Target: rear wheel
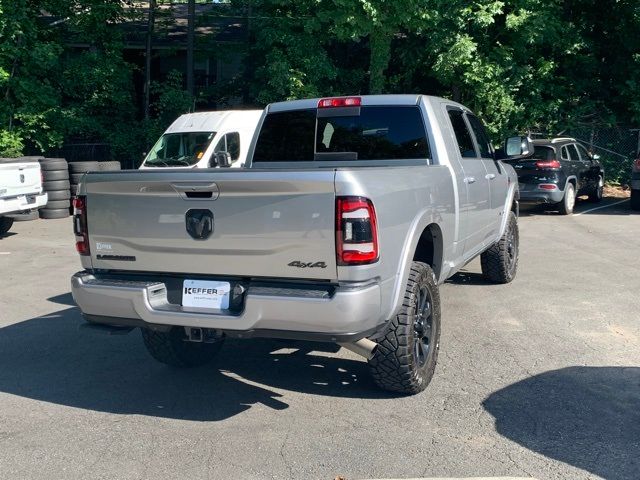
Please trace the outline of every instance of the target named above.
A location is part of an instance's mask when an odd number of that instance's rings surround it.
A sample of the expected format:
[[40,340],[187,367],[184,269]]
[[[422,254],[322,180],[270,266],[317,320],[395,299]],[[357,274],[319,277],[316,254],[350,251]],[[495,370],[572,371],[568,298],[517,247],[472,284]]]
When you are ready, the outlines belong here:
[[13,224],[14,220],[13,218],[7,217],[0,217],[0,235],[2,235],[8,232]]
[[220,336],[216,341],[210,343],[200,342],[188,342],[185,331],[183,327],[173,327],[169,332],[161,332],[143,328],[142,335],[145,346],[154,359],[160,362],[171,366],[180,367],[194,367],[204,365],[212,361],[220,350],[224,341],[224,336]]
[[640,210],[640,190],[631,190],[631,200],[630,198],[631,209],[636,210]]
[[574,209],[576,200],[576,191],[574,185],[571,183],[567,183],[565,190],[565,194],[563,200],[559,204],[559,213],[562,215],[571,215]]
[[408,283],[405,291],[403,305],[398,315],[388,322],[384,336],[378,341],[378,345],[369,364],[373,378],[377,385],[383,389],[406,394],[415,394],[424,390],[432,379],[437,361],[440,333],[440,300],[438,286],[432,268],[423,262],[413,262]]
[[510,283],[516,276],[519,254],[519,232],[517,220],[515,213],[510,211],[508,220],[505,232],[499,241],[481,255],[481,265],[483,276],[492,282],[502,284]]
[[599,176],[597,185],[593,191],[589,194],[589,200],[592,202],[600,202],[602,199],[603,195],[604,181],[602,176]]

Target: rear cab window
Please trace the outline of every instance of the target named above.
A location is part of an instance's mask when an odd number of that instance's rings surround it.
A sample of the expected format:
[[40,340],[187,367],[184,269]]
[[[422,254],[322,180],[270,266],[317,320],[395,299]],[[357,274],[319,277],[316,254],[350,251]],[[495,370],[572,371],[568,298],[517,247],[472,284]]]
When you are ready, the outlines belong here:
[[390,161],[425,159],[431,158],[425,128],[420,109],[417,105],[408,105],[372,106],[298,110],[269,113],[265,119],[257,140],[252,162],[256,164],[287,162],[312,162],[319,166],[333,162]]

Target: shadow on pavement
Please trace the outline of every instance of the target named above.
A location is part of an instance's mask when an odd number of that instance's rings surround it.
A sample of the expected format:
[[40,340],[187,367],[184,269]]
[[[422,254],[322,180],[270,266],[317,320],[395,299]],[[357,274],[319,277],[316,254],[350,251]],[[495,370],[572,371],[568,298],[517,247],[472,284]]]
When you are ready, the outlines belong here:
[[176,369],[157,363],[146,353],[139,331],[135,330],[126,336],[111,336],[78,329],[83,321],[78,308],[69,308],[0,329],[0,392],[67,406],[117,414],[133,414],[198,421],[219,421],[236,415],[259,403],[279,411],[288,408],[281,395],[265,386],[323,396],[363,398],[388,398],[392,396],[377,389],[369,378],[366,362],[334,357],[335,353],[323,355],[322,351],[336,352],[337,346],[299,342],[258,339],[254,340],[227,340],[216,362],[208,366],[194,369]]
[[640,367],[571,367],[544,373],[524,380],[492,394],[484,401],[484,408],[495,417],[497,431],[502,435],[531,450],[582,469],[607,479],[640,479]]
[[484,277],[481,273],[466,271],[463,270],[458,272],[453,276],[445,281],[448,283],[459,285],[483,285],[487,286],[490,285],[495,286],[496,284],[484,278]]
[[48,298],[47,300],[50,302],[62,305],[71,306],[75,306],[75,302],[74,301],[71,293],[67,291],[67,293]]
[[[574,214],[580,214],[584,212],[585,215],[618,215],[627,216],[637,212],[630,209],[628,199],[613,197],[606,197],[600,202],[595,203],[590,201],[584,197],[579,197],[576,202]],[[538,204],[520,204],[520,217],[551,216],[564,217],[558,213],[558,208],[552,205]],[[588,211],[592,209],[598,209],[593,211]],[[615,204],[622,201],[623,203]]]

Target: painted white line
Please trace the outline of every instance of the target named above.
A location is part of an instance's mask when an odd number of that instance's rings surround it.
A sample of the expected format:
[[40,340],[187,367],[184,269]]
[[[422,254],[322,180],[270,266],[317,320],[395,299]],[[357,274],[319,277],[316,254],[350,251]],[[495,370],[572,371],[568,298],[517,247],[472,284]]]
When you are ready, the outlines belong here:
[[627,202],[631,199],[626,199],[620,201],[605,205],[600,206],[586,210],[582,212],[576,214],[573,216],[578,216],[598,210],[610,207],[623,203]]
[[0,252],[0,255],[9,255],[12,253],[10,252]]

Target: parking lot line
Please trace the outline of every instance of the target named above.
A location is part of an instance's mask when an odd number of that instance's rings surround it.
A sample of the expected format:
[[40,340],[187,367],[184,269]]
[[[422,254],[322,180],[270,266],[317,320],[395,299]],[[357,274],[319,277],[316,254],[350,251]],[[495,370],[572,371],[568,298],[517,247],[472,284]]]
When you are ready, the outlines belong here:
[[574,216],[578,216],[598,210],[610,207],[623,203],[627,202],[631,199],[625,199],[620,201],[605,205],[603,205],[593,208],[584,211],[579,213],[574,214]]

